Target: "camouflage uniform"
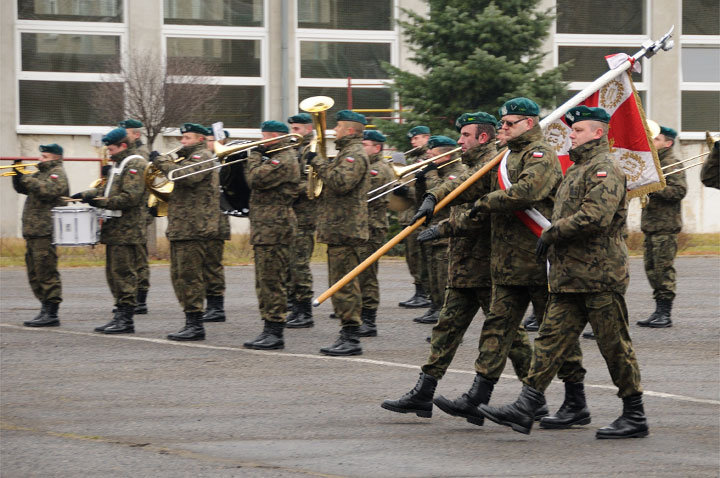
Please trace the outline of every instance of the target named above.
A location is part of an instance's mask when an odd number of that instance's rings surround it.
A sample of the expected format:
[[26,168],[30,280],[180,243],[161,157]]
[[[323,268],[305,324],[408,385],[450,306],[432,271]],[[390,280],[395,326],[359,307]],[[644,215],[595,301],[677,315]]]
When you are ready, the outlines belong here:
[[[369,160],[362,146],[362,137],[358,135],[342,137],[336,141],[337,157],[333,161],[325,162],[316,157],[311,163],[325,184],[320,200],[318,224],[318,241],[328,245],[328,273],[329,284],[333,284],[360,263],[362,254],[361,247],[369,237],[367,193],[370,189]],[[362,300],[359,282],[356,277],[331,297],[335,313],[340,318],[342,326],[359,326]]]
[[[287,149],[263,156],[259,151],[250,152],[246,166],[246,178],[251,189],[250,206],[251,243],[254,249],[255,265],[255,286],[262,320],[269,322],[277,322],[284,323],[287,306],[287,274],[290,264],[291,248],[297,229],[297,221],[292,206],[294,200],[297,196],[297,190],[300,179],[299,165],[293,152]],[[280,141],[269,148],[280,148],[288,145],[288,141]]]
[[575,347],[578,335],[589,321],[597,338],[597,342],[621,398],[642,393],[639,370],[629,334],[627,312],[624,296],[629,281],[627,248],[623,237],[627,215],[625,175],[611,158],[606,136],[597,140],[592,140],[571,150],[569,155],[575,164],[571,166],[558,190],[552,216],[552,227],[543,232],[542,239],[551,246],[548,252],[550,297],[546,313],[535,342],[532,367],[524,383],[541,392],[545,390],[560,367],[563,357]]
[[[685,196],[687,191],[687,184],[685,171],[667,176],[665,188],[649,195],[649,201],[642,210],[641,221],[641,230],[645,234],[644,247],[644,264],[647,277],[653,290],[653,296],[655,300],[673,300],[675,296],[676,284],[676,274],[673,264],[677,249],[677,234],[682,230],[681,201]],[[678,162],[672,148],[664,148],[657,152],[662,166],[666,166]],[[679,165],[665,170],[665,174],[683,167]]]
[[67,176],[62,165],[62,159],[48,161],[37,164],[38,171],[30,175],[16,174],[13,178],[13,186],[18,193],[27,195],[22,216],[22,233],[26,243],[25,259],[29,283],[36,298],[43,303],[62,303],[62,290],[60,276],[57,266],[58,257],[53,241],[53,228],[52,207],[67,205],[60,197],[70,195]]
[[[387,214],[389,199],[388,195],[368,203],[369,225],[369,239],[361,247],[360,261],[364,260],[382,246],[385,241],[389,226]],[[376,261],[358,276],[362,297],[362,309],[378,310],[380,295],[377,275],[378,271],[378,262]],[[382,151],[370,157],[370,189],[376,188],[393,180],[395,176],[389,165],[385,161]]]
[[219,224],[218,237],[207,240],[207,256],[203,271],[206,288],[206,296],[224,296],[225,288],[225,278],[224,273],[223,258],[225,242],[231,238],[231,230],[228,216],[219,209]]
[[710,149],[710,154],[704,162],[702,166],[700,175],[701,181],[705,186],[717,189],[720,189],[720,141],[716,141],[713,143],[708,145]]
[[[140,252],[141,256],[139,257],[137,266],[138,284],[138,294],[143,293],[146,297],[150,286],[150,273],[147,241],[143,246]],[[140,140],[136,140],[134,152],[140,155],[148,161],[149,153],[147,146]],[[151,213],[150,208],[147,207],[147,197],[145,197],[143,201],[146,213],[146,229],[153,225],[154,217]],[[150,193],[146,192],[146,196]]]
[[[418,228],[404,240],[406,250],[405,255],[407,264],[415,285],[422,285],[425,291],[429,291],[429,285],[428,274],[422,246],[417,240],[418,235],[422,229]],[[409,165],[426,159],[427,147],[423,147],[407,155],[405,164]],[[398,222],[402,225],[409,224],[414,214],[414,210],[412,207],[403,212],[398,213]],[[414,203],[418,197],[413,184],[409,186],[409,192],[408,199]]]
[[[202,313],[206,287],[203,272],[207,251],[207,240],[218,237],[220,225],[219,216],[219,180],[217,170],[213,170],[187,177],[176,181],[168,203],[168,226],[166,232],[171,248],[171,278],[176,296],[186,313]],[[191,146],[183,148],[176,154],[184,159],[176,164],[169,156],[160,156],[154,161],[158,168],[166,175],[171,171],[180,167],[192,165],[211,158],[212,154],[203,143]],[[208,167],[206,163],[189,169],[185,172],[198,171]]]

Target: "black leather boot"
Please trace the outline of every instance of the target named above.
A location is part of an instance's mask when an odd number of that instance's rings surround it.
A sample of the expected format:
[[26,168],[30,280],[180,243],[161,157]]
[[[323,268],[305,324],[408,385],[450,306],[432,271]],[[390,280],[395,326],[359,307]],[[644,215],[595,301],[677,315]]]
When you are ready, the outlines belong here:
[[372,337],[377,336],[376,318],[377,310],[373,309],[369,309],[363,308],[361,314],[362,325],[358,328],[358,336],[363,337]]
[[136,298],[136,305],[134,309],[134,315],[144,315],[148,313],[147,300],[148,290],[138,290]]
[[133,333],[135,332],[133,319],[135,306],[119,306],[114,318],[112,322],[106,326],[101,330],[95,330],[102,333],[109,334],[116,334]]
[[202,322],[225,322],[226,318],[224,308],[224,296],[207,296],[207,306],[205,311],[202,317]]
[[648,327],[650,323],[654,321],[658,316],[660,312],[660,301],[656,299],[656,308],[654,312],[646,319],[639,321],[636,322],[637,325],[643,327]]
[[399,302],[399,307],[410,308],[423,308],[430,307],[432,304],[423,288],[421,284],[415,284],[415,294],[409,299],[405,301]]
[[648,327],[653,328],[663,328],[672,327],[671,315],[672,305],[672,300],[667,300],[661,299],[657,301],[658,305],[658,313],[655,319],[648,324]]
[[539,323],[537,320],[534,309],[531,313],[523,323],[525,330],[531,332],[535,332],[539,330]]
[[260,335],[253,340],[244,343],[243,347],[251,349],[262,350],[284,349],[283,331],[285,324],[281,322],[273,322],[265,320],[264,327]]
[[422,324],[436,324],[439,320],[439,316],[440,308],[434,305],[432,305],[430,309],[423,315],[419,317],[413,319],[414,322]]
[[441,395],[434,399],[434,404],[444,412],[450,415],[464,418],[470,423],[480,426],[484,425],[484,418],[478,409],[478,405],[488,403],[494,387],[495,381],[488,380],[477,373],[473,383],[469,391],[453,401],[448,399]]
[[294,317],[285,323],[286,328],[307,328],[315,326],[312,313],[312,305],[310,299],[305,301],[297,302],[294,308],[297,312]]
[[112,310],[113,314],[113,318],[107,323],[101,326],[95,327],[94,330],[96,332],[102,332],[107,328],[113,326],[118,322],[120,314],[120,312],[116,306]]
[[385,400],[381,405],[382,408],[399,413],[415,413],[418,417],[431,418],[432,415],[433,397],[437,384],[437,380],[432,376],[421,372],[417,383],[413,389],[404,395],[398,400]]
[[286,325],[292,321],[296,319],[299,309],[299,307],[293,302],[292,308],[288,308],[289,311],[286,316]]
[[321,348],[320,351],[323,354],[333,356],[341,356],[360,355],[362,354],[362,350],[358,336],[358,327],[354,326],[343,326],[339,336],[334,344],[328,347]]
[[614,439],[640,437],[646,437],[649,433],[642,400],[642,394],[632,396],[623,398],[623,412],[621,416],[614,421],[611,425],[599,429],[596,433],[596,438],[601,439]]
[[521,433],[529,434],[533,425],[536,413],[545,403],[544,395],[540,392],[526,385],[525,385],[516,401],[511,404],[498,407],[491,407],[486,404],[479,405],[479,411],[487,418],[498,424],[509,426],[514,430]]
[[23,322],[23,325],[29,327],[44,327],[59,326],[60,322],[58,316],[59,303],[43,302],[40,314],[30,321]]
[[203,325],[202,318],[203,312],[192,312],[190,313],[186,313],[186,323],[183,329],[176,333],[172,333],[167,336],[167,340],[182,341],[197,341],[205,339],[205,331]]
[[551,429],[563,429],[570,428],[574,425],[586,425],[591,423],[590,411],[587,407],[583,383],[573,383],[565,382],[565,396],[564,401],[558,411],[552,416],[543,417],[540,421],[540,428]]

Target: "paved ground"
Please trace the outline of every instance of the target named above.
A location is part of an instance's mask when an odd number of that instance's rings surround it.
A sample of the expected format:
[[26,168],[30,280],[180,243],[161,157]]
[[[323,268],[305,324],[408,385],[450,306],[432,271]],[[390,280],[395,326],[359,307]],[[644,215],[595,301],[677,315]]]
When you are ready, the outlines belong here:
[[[191,345],[164,341],[165,334],[178,330],[183,320],[172,292],[166,267],[153,267],[149,315],[137,317],[136,335],[110,337],[92,333],[93,328],[109,319],[110,302],[102,268],[63,269],[65,300],[61,309],[62,327],[36,330],[17,326],[37,312],[23,269],[0,270],[1,418],[0,470],[3,477],[50,476],[237,476],[260,477],[332,476],[374,477],[485,476],[718,476],[720,441],[719,317],[720,259],[702,257],[678,259],[679,295],[674,312],[676,326],[665,330],[631,329],[641,367],[651,434],[647,439],[596,441],[593,432],[616,418],[622,408],[594,342],[583,340],[588,396],[593,422],[589,426],[563,431],[534,430],[529,437],[491,423],[480,428],[436,410],[432,420],[396,414],[378,407],[383,398],[397,398],[413,387],[428,348],[425,339],[431,328],[410,321],[417,313],[394,306],[410,295],[407,270],[402,262],[381,263],[382,306],[379,315],[380,337],[363,340],[365,354],[360,358],[340,359],[321,357],[317,349],[334,341],[339,325],[328,317],[329,303],[315,309],[317,324],[313,329],[287,331],[285,351],[257,352],[241,349],[242,342],[255,336],[261,329],[253,287],[253,267],[227,268],[229,322],[208,325],[208,340]],[[437,389],[452,398],[469,388],[481,319],[471,327],[452,369]],[[640,260],[632,260],[632,282],[628,295],[631,323],[649,314],[653,305]],[[501,404],[513,400],[521,387],[509,369],[496,388],[492,403]],[[562,402],[562,385],[550,386],[546,395],[553,410]],[[313,267],[318,286],[327,282],[324,263]]]

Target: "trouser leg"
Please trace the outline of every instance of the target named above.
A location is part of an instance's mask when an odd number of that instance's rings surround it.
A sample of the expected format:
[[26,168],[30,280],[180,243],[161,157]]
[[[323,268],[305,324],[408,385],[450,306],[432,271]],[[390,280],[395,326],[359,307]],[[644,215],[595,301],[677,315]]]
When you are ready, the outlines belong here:
[[30,238],[26,239],[26,249],[25,260],[27,269],[28,279],[32,290],[37,299],[42,302],[57,303],[62,302],[62,288],[60,276],[58,269],[58,258],[56,248],[52,243],[51,237],[42,237],[40,238]]
[[202,313],[205,294],[205,287],[203,271],[206,253],[206,248],[203,241],[190,240],[186,241],[171,241],[171,278],[175,294],[185,313]]
[[147,243],[146,243],[141,246],[139,251],[140,253],[138,260],[137,266],[138,284],[138,291],[148,291],[150,286],[150,277],[149,258],[148,254]]
[[138,269],[137,265],[142,252],[142,245],[106,245],[106,276],[109,287],[114,299],[114,303],[119,307],[126,306],[134,308],[136,305],[136,296],[138,288]]
[[286,245],[279,244],[275,245],[254,245],[255,271],[255,287],[262,319],[268,322],[285,323],[285,318],[287,294],[287,290],[283,272],[288,270],[291,252],[291,248]]
[[220,239],[206,241],[206,246],[207,254],[203,269],[204,280],[206,285],[206,296],[224,296],[225,288],[225,280],[224,267],[222,262],[224,253],[224,240]]
[[[330,298],[336,315],[341,321],[341,326],[360,326],[361,304],[362,300],[359,282],[357,277],[351,281],[339,290]],[[328,256],[329,282],[330,286],[342,278],[346,273],[350,271],[360,263],[360,253],[358,245],[329,245],[327,251]]]
[[[362,297],[362,309],[378,310],[380,295],[378,279],[378,261],[376,261],[358,275]],[[359,246],[361,253],[360,260],[363,261],[371,255],[383,245],[374,241],[368,241]]]
[[646,234],[644,242],[644,260],[645,270],[650,284],[653,289],[653,298],[656,300],[667,300],[671,301],[674,299],[676,290],[676,272],[674,266],[674,261],[677,251],[677,234]]
[[303,302],[310,301],[313,296],[313,279],[310,267],[311,258],[314,250],[315,241],[314,236],[315,232],[315,228],[299,228],[293,244],[293,253],[291,257],[290,276],[291,285],[289,295],[297,302]]

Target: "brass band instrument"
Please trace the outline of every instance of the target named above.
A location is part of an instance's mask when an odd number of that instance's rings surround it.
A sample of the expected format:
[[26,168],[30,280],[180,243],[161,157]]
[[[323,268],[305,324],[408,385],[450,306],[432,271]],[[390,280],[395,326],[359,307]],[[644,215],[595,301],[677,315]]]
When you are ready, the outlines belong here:
[[99,151],[100,160],[101,166],[101,176],[90,184],[88,188],[95,189],[104,189],[107,182],[107,175],[102,175],[102,169],[107,165],[109,160],[107,146],[102,146]]
[[[310,151],[318,154],[324,160],[328,160],[326,149],[326,111],[334,105],[334,99],[324,96],[317,96],[305,99],[299,105],[300,109],[311,114],[313,120],[313,124],[315,135],[310,145]],[[311,165],[306,165],[307,183],[307,188],[306,192],[309,199],[315,199],[321,194],[323,185],[322,181],[313,169]]]
[[40,163],[36,163],[22,164],[17,164],[2,166],[0,166],[0,169],[4,169],[13,168],[9,171],[0,172],[0,176],[4,177],[9,176],[14,176],[18,174],[22,174],[24,175],[28,174],[32,174],[36,171],[29,171],[25,168],[36,167]]
[[[166,204],[174,188],[173,182],[168,179],[163,172],[152,163],[146,168],[144,178],[145,184],[150,192],[147,203],[148,207],[158,207],[158,216],[165,215]],[[178,152],[183,146],[178,147],[163,154],[169,156]],[[173,162],[180,162],[185,157],[178,157]]]

